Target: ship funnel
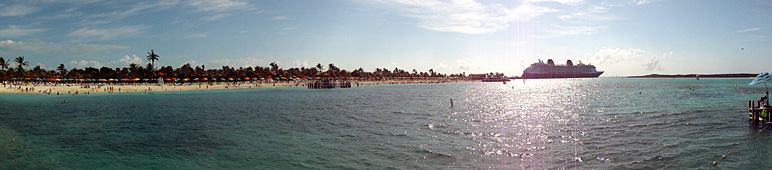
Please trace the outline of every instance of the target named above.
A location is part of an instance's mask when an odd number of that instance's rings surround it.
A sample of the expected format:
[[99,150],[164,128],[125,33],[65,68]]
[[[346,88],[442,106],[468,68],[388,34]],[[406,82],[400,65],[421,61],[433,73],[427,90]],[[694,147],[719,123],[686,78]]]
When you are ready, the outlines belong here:
[[554,61],[552,59],[548,59],[547,64],[550,65],[554,65]]
[[566,65],[569,66],[573,66],[573,62],[571,60],[567,60]]

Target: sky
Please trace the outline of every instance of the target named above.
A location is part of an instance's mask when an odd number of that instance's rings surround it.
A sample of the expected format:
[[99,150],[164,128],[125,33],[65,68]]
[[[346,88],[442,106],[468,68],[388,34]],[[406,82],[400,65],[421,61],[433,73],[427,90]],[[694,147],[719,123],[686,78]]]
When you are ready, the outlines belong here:
[[369,71],[381,68],[427,71],[431,69],[444,74],[499,72],[518,77],[525,68],[539,60],[554,59],[558,64],[569,60],[595,65],[605,77],[664,74],[758,73],[772,71],[769,62],[772,58],[772,1],[764,0],[731,1],[721,0],[452,0],[445,1],[425,0],[292,0],[270,1],[226,0],[150,0],[146,1],[84,0],[0,0],[0,56],[7,59],[22,56],[32,65],[52,70],[62,63],[66,69],[92,67],[128,67],[130,63],[147,64],[146,54],[153,48],[160,57],[158,65],[178,67],[187,63],[208,68],[268,66],[273,61],[283,68],[298,67],[314,67],[318,62],[326,67],[330,63],[347,70],[362,68]]

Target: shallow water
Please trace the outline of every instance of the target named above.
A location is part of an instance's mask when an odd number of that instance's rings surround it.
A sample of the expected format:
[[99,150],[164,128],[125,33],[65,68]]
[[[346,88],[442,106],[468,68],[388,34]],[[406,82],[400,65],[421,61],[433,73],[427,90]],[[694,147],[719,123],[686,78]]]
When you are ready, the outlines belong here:
[[[746,86],[751,79],[643,79],[600,78],[594,79],[519,80],[506,83],[472,83],[363,86],[346,89],[328,89],[280,88],[171,92],[161,92],[150,95],[137,93],[48,96],[23,94],[2,94],[0,101],[0,169],[45,169],[35,159],[54,169],[391,169],[544,169],[567,168],[590,169],[704,169],[724,154],[737,150],[719,163],[717,169],[759,169],[771,166],[772,129],[765,129],[754,139],[760,128],[748,127],[746,101],[759,98],[764,92],[764,85]],[[12,137],[23,149],[12,142]]]

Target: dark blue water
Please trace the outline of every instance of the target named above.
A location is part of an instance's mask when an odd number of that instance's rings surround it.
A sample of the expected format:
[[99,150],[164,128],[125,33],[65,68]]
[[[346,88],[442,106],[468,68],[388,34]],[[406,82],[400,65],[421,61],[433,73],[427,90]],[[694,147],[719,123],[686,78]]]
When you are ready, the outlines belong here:
[[[751,79],[632,79],[601,78],[597,79],[523,80],[506,83],[467,83],[365,86],[348,89],[313,90],[302,88],[276,88],[209,91],[161,92],[151,95],[136,93],[53,96],[22,94],[1,94],[0,106],[0,169],[45,169],[36,159],[52,169],[424,169],[542,169],[566,168],[589,169],[704,169],[730,151],[737,150],[718,164],[717,169],[761,169],[772,166],[772,160],[768,157],[772,152],[772,129],[751,128],[747,122],[747,100],[760,98],[764,91],[764,85],[746,86]],[[22,148],[10,140],[14,139]]]

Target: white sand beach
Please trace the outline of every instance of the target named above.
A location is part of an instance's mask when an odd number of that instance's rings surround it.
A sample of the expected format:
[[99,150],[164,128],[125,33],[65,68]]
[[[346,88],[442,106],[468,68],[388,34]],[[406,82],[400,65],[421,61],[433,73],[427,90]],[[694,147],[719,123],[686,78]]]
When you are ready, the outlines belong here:
[[[155,83],[137,83],[127,82],[105,83],[51,83],[5,82],[0,90],[0,93],[39,93],[55,95],[72,94],[109,93],[151,92],[176,91],[199,90],[235,89],[252,88],[265,88],[288,87],[305,87],[308,81],[292,81],[270,82],[262,82],[242,81],[240,82],[195,82],[173,83],[166,83],[162,85]],[[413,84],[470,82],[467,80],[383,80],[379,81],[351,81],[352,87],[374,85],[399,84]]]

